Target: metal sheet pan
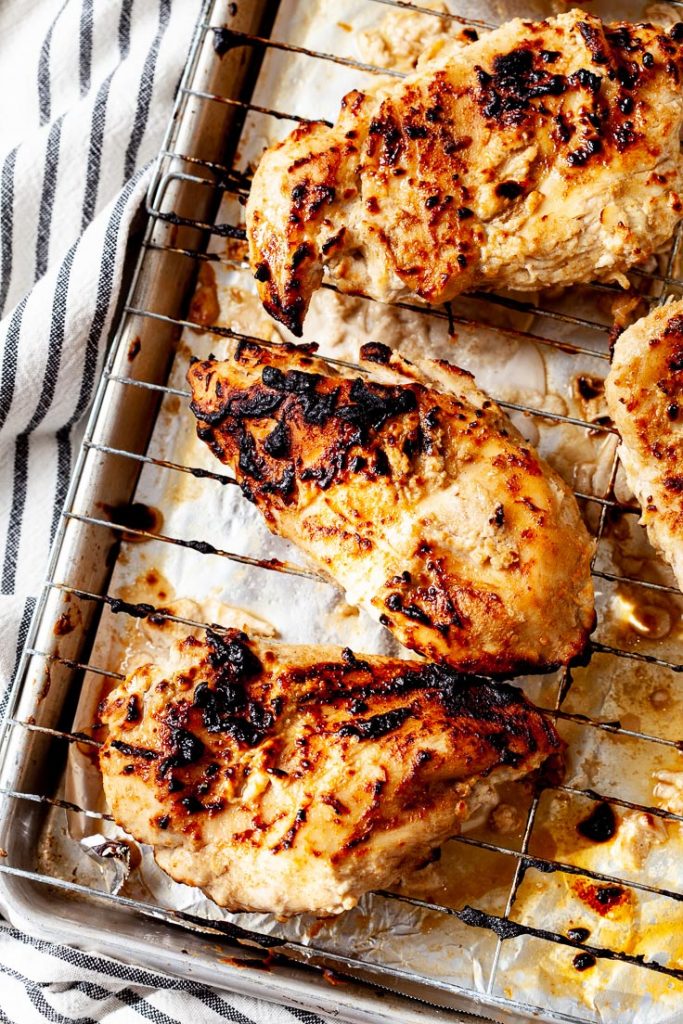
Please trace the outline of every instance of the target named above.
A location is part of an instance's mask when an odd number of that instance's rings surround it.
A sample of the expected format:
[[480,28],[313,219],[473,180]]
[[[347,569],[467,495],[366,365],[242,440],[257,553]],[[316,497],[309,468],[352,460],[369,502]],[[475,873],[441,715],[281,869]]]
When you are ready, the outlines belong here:
[[[366,920],[320,933],[309,924],[284,928],[167,901],[167,894],[131,887],[113,895],[109,867],[80,851],[76,875],[72,858],[76,821],[83,833],[109,828],[105,805],[90,801],[87,812],[69,810],[74,751],[88,770],[90,744],[75,735],[93,679],[116,676],[115,642],[135,594],[124,588],[146,563],[134,541],[144,539],[146,560],[173,567],[175,596],[199,598],[207,560],[220,561],[239,601],[270,620],[288,600],[309,600],[307,620],[280,615],[276,627],[284,639],[344,639],[381,650],[386,638],[368,622],[346,618],[338,598],[306,599],[307,577],[273,572],[268,557],[296,559],[241,515],[216,465],[183,439],[183,366],[189,350],[203,352],[252,331],[242,254],[239,201],[261,148],[301,117],[335,117],[338,98],[350,85],[375,73],[356,38],[380,17],[415,18],[409,4],[369,0],[232,4],[206,0],[149,196],[150,215],[129,299],[108,360],[3,731],[0,883],[4,910],[18,927],[205,982],[362,1020],[468,1019],[468,1010],[500,1020],[594,1021],[664,997],[674,1016],[683,1004],[683,986],[676,956],[654,958],[627,933],[634,919],[597,930],[589,942],[567,938],[567,914],[558,913],[570,885],[622,887],[644,920],[656,920],[670,938],[678,927],[677,908],[682,882],[675,865],[682,814],[652,800],[652,772],[679,769],[677,673],[681,670],[680,599],[665,569],[644,546],[614,460],[615,438],[597,403],[575,389],[578,377],[599,381],[607,369],[609,325],[618,294],[605,287],[532,297],[471,297],[440,310],[391,309],[323,291],[315,300],[307,330],[328,354],[353,359],[358,336],[392,338],[455,358],[503,403],[525,431],[572,481],[601,546],[594,569],[601,619],[589,668],[524,681],[528,694],[555,713],[572,749],[566,786],[538,797],[521,794],[524,815],[509,835],[493,836],[487,822],[460,838],[449,861],[477,864],[480,885],[435,898],[435,880],[412,879],[395,894],[413,931],[437,917],[457,958],[438,966],[431,947],[405,944],[399,957],[377,942],[379,896]],[[598,792],[620,816],[650,814],[667,829],[666,855],[630,868],[602,853],[557,844],[557,834],[596,804]],[[632,277],[643,308],[678,290],[677,239],[671,251]],[[450,4],[458,19],[493,25],[511,14],[547,15],[553,5],[531,2],[521,11],[502,2]],[[188,327],[202,310],[191,299],[199,268],[209,265],[217,279],[211,337]],[[116,510],[159,497],[161,518],[154,523],[119,522]],[[587,981],[572,982],[571,963],[578,950],[597,946],[598,964]],[[190,502],[177,502],[178,487],[160,488],[161,473],[202,484]],[[230,529],[222,531],[201,514],[207,500],[217,504]],[[500,875],[506,879],[495,902],[480,884]],[[479,969],[463,979],[461,965],[474,949]],[[186,604],[160,618],[196,621]],[[629,2],[618,14],[640,18],[643,5]],[[275,597],[263,605],[263,573]],[[392,930],[399,920],[394,904],[385,921]],[[664,15],[674,21],[676,4],[663,4]],[[461,912],[467,902],[487,918]]]

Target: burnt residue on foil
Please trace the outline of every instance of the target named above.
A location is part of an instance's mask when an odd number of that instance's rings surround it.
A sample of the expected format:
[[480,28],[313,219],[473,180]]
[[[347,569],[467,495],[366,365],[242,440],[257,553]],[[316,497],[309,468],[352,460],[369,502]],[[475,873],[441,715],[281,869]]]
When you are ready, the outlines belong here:
[[[128,528],[132,531],[142,531],[146,533],[157,533],[163,526],[163,515],[160,510],[145,503],[136,501],[131,503],[115,506],[99,502],[99,506],[111,520],[115,524]],[[129,533],[125,532],[121,535],[123,540],[131,542],[140,542],[146,539],[133,532]]]
[[659,963],[655,960],[649,959],[643,954],[631,954],[625,951],[587,945],[571,939],[568,935],[512,921],[506,918],[485,913],[472,907],[467,906],[456,913],[457,917],[466,924],[474,927],[490,929],[503,941],[517,938],[524,935],[550,941],[559,945],[582,949],[581,956],[593,959],[593,964],[586,960],[580,962],[585,964],[584,970],[594,965],[595,959],[610,960],[622,963],[648,967],[649,969],[676,979],[683,979],[683,968],[671,967]]
[[577,825],[577,831],[584,837],[598,843],[606,842],[615,836],[618,826],[618,821],[614,811],[610,804],[605,801],[600,801],[593,809],[588,816]]

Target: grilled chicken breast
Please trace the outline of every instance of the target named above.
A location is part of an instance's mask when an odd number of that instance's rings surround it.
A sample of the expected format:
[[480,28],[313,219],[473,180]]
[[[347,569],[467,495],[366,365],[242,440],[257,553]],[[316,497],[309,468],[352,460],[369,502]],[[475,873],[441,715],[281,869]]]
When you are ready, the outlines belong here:
[[610,414],[621,436],[619,454],[629,485],[640,503],[642,512],[641,522],[645,525],[651,542],[672,565],[678,583],[683,589],[683,300],[656,309],[628,328],[616,341],[610,372],[606,380],[605,391]]
[[472,288],[525,290],[603,279],[622,279],[624,271],[657,250],[671,235],[683,212],[680,132],[683,119],[683,94],[680,83],[683,24],[668,32],[650,24],[606,24],[579,9],[539,22],[513,20],[469,45],[445,43],[441,51],[406,78],[346,95],[337,125],[303,124],[265,153],[255,175],[246,213],[250,258],[263,303],[270,314],[299,336],[311,295],[321,284],[324,269],[341,291],[362,293],[392,302],[414,292],[429,303],[440,303]]
[[272,531],[297,543],[326,574],[342,585],[351,604],[361,606],[393,632],[402,645],[465,671],[501,674],[544,669],[565,663],[582,650],[594,621],[590,563],[593,547],[568,486],[526,443],[496,405],[477,388],[471,375],[444,362],[418,369],[380,345],[368,345],[362,350],[384,382],[337,374],[303,347],[268,348],[242,343],[232,360],[196,362],[188,372],[199,436],[235,473],[245,495],[258,506]]
[[141,666],[106,700],[101,717],[109,732],[99,755],[106,797],[116,821],[140,841],[153,846],[157,863],[177,881],[201,887],[214,901],[233,910],[265,911],[285,916],[301,913],[335,914],[353,906],[364,892],[389,886],[406,871],[426,860],[491,793],[490,783],[523,776],[562,754],[562,745],[551,723],[513,687],[460,676],[448,668],[375,657],[356,658],[348,649],[282,645],[251,641],[241,632],[189,636],[176,647],[167,664]]

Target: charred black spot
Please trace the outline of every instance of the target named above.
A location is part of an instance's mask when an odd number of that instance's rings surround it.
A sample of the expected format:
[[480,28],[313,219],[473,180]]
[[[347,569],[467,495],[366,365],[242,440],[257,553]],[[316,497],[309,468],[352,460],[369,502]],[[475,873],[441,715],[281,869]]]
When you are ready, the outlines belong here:
[[212,689],[209,684],[205,682],[200,683],[195,690],[193,703],[197,707],[210,714],[204,716],[206,725],[207,718],[212,720],[217,715],[223,715],[236,712],[246,707],[246,698],[243,688],[237,683],[221,680]]
[[[663,333],[665,337],[671,337],[676,335],[683,334],[683,315],[678,315],[670,318],[668,321]],[[676,354],[676,364],[675,368],[670,362],[670,368],[683,369],[683,349]]]
[[236,741],[249,747],[255,746],[263,740],[263,733],[256,727],[252,723],[240,718],[229,718],[221,720],[220,727],[209,730],[228,735]]
[[[334,187],[323,184],[311,186],[306,182],[299,182],[292,190],[291,195],[294,209],[302,216],[294,215],[294,222],[299,222],[301,218],[305,219],[316,216],[322,207],[333,202],[336,195]],[[312,250],[303,253],[298,262],[306,256],[312,254]],[[307,242],[302,244],[307,247]],[[294,266],[298,265],[295,261]]]
[[596,959],[594,955],[586,952],[583,952],[576,955],[573,960],[573,964],[576,970],[582,972],[591,968],[596,965]]
[[159,775],[165,776],[171,769],[186,766],[194,763],[200,759],[204,751],[204,745],[198,737],[183,728],[172,728],[171,733],[171,745],[172,753],[159,765]]
[[385,604],[388,609],[392,611],[400,611],[402,608],[402,599],[400,594],[396,593],[391,593],[386,599]]
[[628,62],[617,69],[617,79],[625,89],[632,90],[636,85],[640,75],[640,68],[638,64],[634,62]]
[[295,205],[296,206],[300,206],[307,196],[308,190],[306,183],[301,182],[294,186],[291,193],[291,197]]
[[555,63],[559,59],[561,55],[559,51],[554,51],[542,50],[540,54],[541,59],[544,63],[551,64]]
[[262,283],[268,282],[271,278],[271,270],[267,263],[262,262],[257,264],[254,274],[254,278],[258,281]]
[[342,227],[337,234],[329,238],[322,244],[321,249],[322,254],[326,255],[335,247],[342,242],[346,232],[346,228]]
[[504,731],[499,733],[492,733],[487,736],[487,741],[498,753],[501,764],[516,767],[521,761],[521,755],[510,749],[510,736],[506,735]]
[[582,68],[570,76],[568,80],[572,85],[577,84],[584,88],[586,88],[594,94],[598,93],[602,84],[602,77],[588,70]]
[[673,421],[677,420],[679,413],[679,404],[671,402],[667,407],[667,415],[669,420]]
[[437,206],[439,202],[439,198],[438,193],[434,195],[430,196],[426,199],[425,204],[426,209],[432,209]]
[[387,476],[391,475],[391,469],[387,454],[383,449],[378,449],[374,458],[374,473],[379,476]]
[[157,759],[160,755],[159,752],[144,748],[139,747],[117,740],[111,740],[111,746],[124,755],[149,761]]
[[587,928],[581,927],[567,929],[567,936],[570,940],[583,943],[590,937],[590,932]]
[[608,906],[621,901],[625,891],[622,887],[616,886],[597,886],[595,892],[595,898],[597,902],[604,906]]
[[294,465],[290,464],[284,470],[280,479],[275,481],[271,480],[266,481],[262,486],[262,492],[265,494],[278,494],[287,497],[293,493],[295,486],[296,479]]
[[628,115],[633,111],[634,107],[634,99],[630,96],[624,96],[619,99],[618,104],[620,110],[623,114]]
[[277,852],[291,848],[295,840],[297,834],[302,825],[307,821],[307,813],[305,808],[300,808],[296,814],[293,823],[278,844],[273,847],[273,851]]
[[627,121],[615,129],[614,136],[617,147],[620,152],[624,150],[635,141],[636,135],[633,129],[633,122]]
[[493,64],[495,72],[502,80],[517,80],[526,73],[532,70],[533,62],[533,55],[531,51],[526,49],[517,49],[507,54],[497,55],[494,59]]
[[342,737],[352,736],[361,740],[368,739],[377,739],[398,728],[414,713],[410,707],[404,707],[395,709],[371,717],[344,724],[337,732]]
[[284,420],[278,422],[274,429],[265,440],[263,444],[264,451],[274,459],[285,458],[289,456],[291,448],[291,438],[289,428]]
[[513,200],[523,194],[524,188],[521,184],[515,181],[510,180],[499,183],[495,188],[496,195],[506,199]]
[[577,831],[586,838],[597,843],[607,842],[616,834],[618,822],[612,807],[605,801],[596,804],[589,816],[577,824]]
[[241,472],[255,480],[259,481],[263,478],[265,470],[265,465],[263,460],[258,454],[255,441],[253,437],[248,431],[244,431],[240,438],[238,466]]
[[608,63],[608,56],[605,51],[603,44],[601,31],[595,26],[587,22],[579,22],[578,26],[581,34],[587,46],[591,53],[593,62],[597,64],[604,64]]
[[249,647],[246,634],[234,631],[224,634],[217,633],[212,630],[206,630],[206,639],[210,648],[209,661],[214,668],[229,669],[230,675],[236,680],[245,680],[261,673],[262,666],[259,660]]
[[428,134],[428,129],[423,125],[405,125],[405,133],[411,140],[427,138]]
[[554,123],[557,128],[557,133],[561,141],[565,142],[569,141],[575,129],[569,125],[564,115],[561,113],[553,118]]
[[345,456],[343,451],[337,451],[328,459],[330,460],[318,466],[309,467],[301,472],[300,477],[301,481],[316,481],[321,490],[327,490],[332,484],[337,476],[343,469]]
[[205,810],[204,805],[199,801],[195,795],[191,794],[179,800],[180,805],[190,814],[200,813],[200,812]]
[[246,392],[232,395],[226,405],[226,412],[236,417],[245,419],[269,417],[279,408],[284,399],[284,395],[257,388],[251,388]]
[[323,380],[321,374],[309,373],[298,370],[289,370],[284,372],[277,367],[265,366],[262,371],[262,382],[267,387],[279,391],[302,395],[315,390],[317,384]]
[[[521,124],[530,108],[532,99],[551,95],[558,96],[567,90],[567,80],[564,75],[550,74],[543,68],[535,70],[533,66],[533,55],[530,49],[520,48],[508,54],[500,55],[494,59],[494,74],[490,75],[481,68],[475,68],[480,88],[478,99],[485,117],[499,119],[504,126]],[[538,111],[548,113],[540,105]]]
[[138,696],[134,693],[130,698],[127,707],[127,712],[124,720],[128,723],[135,723],[139,721],[141,717],[141,710]]
[[492,686],[476,676],[466,676],[445,666],[431,665],[422,670],[428,684],[440,691],[441,699],[447,712],[452,715],[464,715],[468,717],[495,719],[500,710],[522,704],[522,697],[520,691],[509,685],[500,683]]
[[442,128],[441,136],[443,147],[443,151],[445,155],[449,156],[462,151],[470,147],[473,141],[470,136],[466,136],[459,138],[455,138],[448,132]]
[[602,152],[603,147],[601,142],[598,138],[586,139],[581,147],[567,154],[567,162],[573,166],[584,166],[589,160],[593,156]]
[[369,663],[363,659],[359,659],[351,649],[347,647],[342,650],[341,656],[345,667],[351,671],[358,671],[369,672],[371,671]]
[[683,42],[683,22],[678,22],[672,26],[669,33],[671,37],[674,41],[678,43]]
[[581,375],[576,380],[577,389],[580,395],[583,399],[588,401],[601,396],[604,392],[604,380],[597,378]]
[[609,43],[616,48],[632,52],[638,48],[639,44],[635,42],[626,26],[621,26],[615,30],[606,33],[606,37]]
[[384,119],[373,118],[369,127],[369,135],[382,137],[382,150],[379,162],[392,166],[396,164],[403,150],[404,145],[401,131],[393,118]]
[[650,68],[654,66],[655,60],[653,54],[649,52],[645,52],[643,55],[642,62],[645,67]]
[[683,476],[675,475],[664,477],[664,484],[666,488],[677,493],[683,493]]
[[[193,400],[190,404],[190,409],[198,420],[207,424],[218,424],[222,422],[228,414],[227,402],[223,404],[214,410],[208,410]],[[209,427],[198,426],[197,431],[198,435],[201,439],[206,441],[212,437],[213,433]]]
[[274,725],[275,719],[274,715],[262,705],[255,701],[250,701],[247,710],[247,716],[250,723],[257,729],[264,732],[271,728]]
[[334,412],[339,393],[338,388],[326,393],[311,391],[301,396],[300,405],[302,410],[304,421],[310,424],[321,426],[328,422]]
[[458,208],[457,215],[460,220],[464,220],[472,218],[474,216],[474,212],[469,208],[465,206]]
[[415,604],[410,604],[403,607],[403,614],[409,618],[422,624],[428,626],[432,626],[432,621],[426,613]]
[[494,522],[496,526],[502,527],[505,522],[505,513],[504,508],[502,504],[498,504],[495,509],[493,519],[490,521]]
[[361,346],[360,351],[360,356],[362,360],[372,362],[381,365],[388,365],[391,359],[392,351],[389,347],[379,342],[367,343]]
[[163,815],[156,819],[157,826],[162,830],[166,830],[169,826],[170,822],[170,815]]
[[297,247],[292,255],[291,266],[293,270],[297,269],[305,259],[310,258],[314,255],[313,249],[309,243],[304,242],[297,246]]
[[336,410],[336,416],[358,428],[358,440],[366,439],[369,429],[379,430],[391,418],[414,410],[417,406],[417,400],[414,392],[409,387],[389,386],[367,383],[356,377],[351,386],[349,396],[353,404],[341,406]]

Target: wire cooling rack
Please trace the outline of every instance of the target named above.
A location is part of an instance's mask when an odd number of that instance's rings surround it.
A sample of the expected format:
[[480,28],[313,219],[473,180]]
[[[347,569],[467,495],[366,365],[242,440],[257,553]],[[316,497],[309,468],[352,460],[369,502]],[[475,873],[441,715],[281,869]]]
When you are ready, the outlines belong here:
[[[251,115],[294,123],[307,120],[295,111],[273,109],[252,100],[264,56],[274,51],[310,60],[312,76],[329,62],[372,76],[388,71],[334,52],[320,52],[271,35],[278,3],[229,4],[206,0],[148,196],[149,217],[130,294],[105,371],[63,515],[49,571],[3,726],[2,841],[6,847],[0,877],[46,886],[86,902],[92,896],[132,915],[143,913],[162,922],[207,931],[208,925],[194,916],[106,893],[36,868],[35,856],[44,805],[78,812],[90,818],[112,820],[106,811],[79,807],[55,794],[55,763],[64,764],[64,747],[73,742],[97,747],[97,741],[70,730],[68,723],[85,672],[121,680],[125,676],[88,660],[102,608],[141,619],[152,616],[193,627],[209,625],[148,604],[133,604],[106,589],[117,552],[132,538],[192,548],[203,556],[228,560],[269,572],[322,581],[316,572],[299,563],[269,560],[223,549],[204,538],[188,539],[82,511],[85,497],[98,496],[101,509],[118,508],[132,499],[140,470],[146,466],[164,473],[192,474],[209,488],[235,485],[229,474],[148,454],[147,447],[160,401],[170,394],[186,402],[189,392],[166,383],[176,340],[184,329],[196,327],[232,340],[277,344],[221,325],[196,324],[185,316],[199,264],[210,261],[238,271],[248,269],[243,259],[208,250],[213,237],[243,242],[246,234],[240,223],[215,221],[223,197],[245,200],[250,188],[250,174],[237,166],[238,139]],[[530,868],[549,878],[555,872],[680,902],[683,892],[530,853],[530,842],[541,798],[539,793],[530,802],[519,849],[462,834],[451,841],[509,858],[515,866],[504,912],[494,915],[471,905],[455,908],[389,891],[378,895],[448,916],[496,935],[496,949],[482,991],[475,993],[449,983],[326,949],[246,931],[236,925],[212,921],[209,931],[234,943],[294,956],[296,960],[337,969],[436,1003],[451,996],[471,996],[491,1015],[547,1013],[549,1019],[581,1022],[592,1018],[537,1006],[501,994],[499,974],[503,944],[512,939],[537,939],[683,981],[683,967],[630,951],[623,945],[606,946],[514,919],[515,898]],[[398,304],[417,315],[444,320],[450,328],[484,329],[572,356],[579,371],[585,357],[609,365],[610,324],[596,315],[577,315],[550,301],[524,302],[504,296],[475,294],[483,312],[481,321],[450,306],[428,308],[412,303]],[[612,515],[638,516],[638,507],[619,501],[613,490],[618,466],[615,442],[606,487],[599,493],[576,491],[580,504],[597,508],[594,578],[611,585],[626,585],[676,597],[680,592],[668,583],[601,568],[600,551]],[[679,740],[566,710],[563,705],[572,685],[572,668],[559,672],[550,714],[579,728],[627,737],[636,742],[681,750]],[[632,289],[647,308],[683,291],[677,272],[682,233],[680,229],[658,270],[631,272]],[[609,792],[558,784],[555,791],[681,824],[683,815]],[[501,407],[539,421],[562,423],[593,435],[614,435],[611,422],[578,417],[501,399]],[[592,639],[591,653],[655,665],[678,674],[683,663],[669,656]],[[530,329],[492,324],[487,310],[529,315]],[[80,625],[55,642],[55,623],[76,602]],[[437,17],[433,10],[399,0],[364,0],[368,4]],[[26,805],[39,805],[25,830],[33,840],[12,844],[10,832],[27,814]],[[490,21],[472,16],[437,14],[478,29],[493,27]],[[553,331],[558,325],[575,328],[591,341],[580,345]],[[616,285],[591,285],[595,297],[621,294]],[[130,353],[145,330],[145,357],[131,361]],[[15,896],[5,898],[21,920],[23,909]],[[233,986],[227,971],[214,980]]]

